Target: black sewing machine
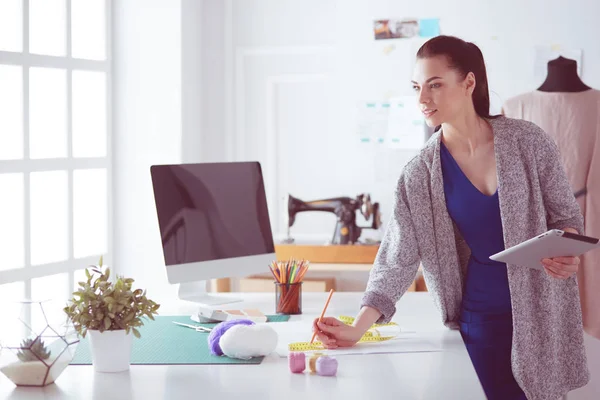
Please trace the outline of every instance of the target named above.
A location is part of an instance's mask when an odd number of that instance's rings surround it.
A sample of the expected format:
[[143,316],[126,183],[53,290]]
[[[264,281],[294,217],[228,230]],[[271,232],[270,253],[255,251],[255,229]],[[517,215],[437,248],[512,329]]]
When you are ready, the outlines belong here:
[[[288,197],[288,242],[293,241],[290,237],[289,232],[289,228],[294,224],[296,214],[300,212],[309,211],[322,211],[334,213],[337,217],[337,221],[331,244],[352,244],[357,243],[363,229],[378,229],[381,225],[381,217],[379,207],[379,203],[372,203],[369,194],[360,194],[356,198],[344,197],[340,197],[309,201],[303,201],[290,195]],[[356,223],[356,212],[358,209],[367,221],[372,217],[372,224],[368,227],[359,227]]]

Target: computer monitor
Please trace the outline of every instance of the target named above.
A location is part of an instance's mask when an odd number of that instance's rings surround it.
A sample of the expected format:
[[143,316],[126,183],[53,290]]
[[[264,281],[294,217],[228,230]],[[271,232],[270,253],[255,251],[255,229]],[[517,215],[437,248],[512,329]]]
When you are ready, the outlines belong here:
[[223,162],[170,165],[151,165],[151,175],[161,240],[168,281],[179,286],[179,298],[207,305],[215,305],[241,300],[234,297],[210,296],[206,289],[206,280],[219,278],[240,277],[268,271],[268,266],[275,258],[274,242],[272,234],[261,167],[258,162]]

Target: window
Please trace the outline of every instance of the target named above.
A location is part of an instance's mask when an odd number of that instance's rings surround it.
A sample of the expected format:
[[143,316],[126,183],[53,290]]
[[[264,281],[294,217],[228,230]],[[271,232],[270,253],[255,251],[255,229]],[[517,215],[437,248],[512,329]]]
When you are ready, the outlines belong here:
[[[110,261],[111,226],[110,207],[111,193],[110,114],[110,40],[110,0],[1,0],[0,5],[0,299],[4,308],[7,302],[23,298],[52,299],[56,307],[62,307],[83,275],[82,270],[90,264],[96,264],[101,254]],[[54,309],[59,317],[61,309]]]

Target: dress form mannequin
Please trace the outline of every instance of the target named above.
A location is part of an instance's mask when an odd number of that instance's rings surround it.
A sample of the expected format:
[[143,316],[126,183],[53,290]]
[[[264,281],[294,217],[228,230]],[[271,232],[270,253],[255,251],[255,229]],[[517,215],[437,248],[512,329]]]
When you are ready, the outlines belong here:
[[538,89],[539,91],[548,92],[580,92],[592,89],[582,82],[577,73],[577,63],[576,61],[559,56],[558,58],[548,62],[548,74],[545,81],[543,83]]
[[[560,149],[561,159],[575,196],[581,208],[585,221],[585,234],[589,236],[600,237],[600,203],[597,198],[600,193],[600,91],[590,87],[582,82],[578,75],[576,61],[562,57],[549,61],[547,76],[542,85],[536,90],[520,94],[506,100],[503,105],[503,114],[510,118],[522,119],[535,123],[550,135]],[[600,340],[600,293],[598,289],[600,285],[600,252],[590,252],[581,256],[577,279],[580,292],[584,329],[588,335]],[[595,383],[591,393],[600,393],[594,389],[600,390],[600,362],[590,364]],[[600,360],[600,341],[590,343],[587,356],[588,360]]]

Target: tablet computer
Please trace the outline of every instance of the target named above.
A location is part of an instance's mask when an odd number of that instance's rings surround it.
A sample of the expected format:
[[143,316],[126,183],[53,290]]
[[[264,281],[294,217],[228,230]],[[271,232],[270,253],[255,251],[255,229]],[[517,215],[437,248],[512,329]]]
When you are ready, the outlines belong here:
[[542,259],[566,256],[578,256],[596,248],[600,248],[600,239],[568,232],[556,229],[553,229],[489,257],[491,260],[543,270]]

